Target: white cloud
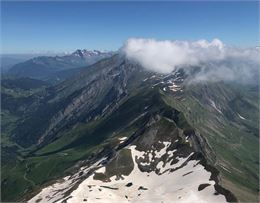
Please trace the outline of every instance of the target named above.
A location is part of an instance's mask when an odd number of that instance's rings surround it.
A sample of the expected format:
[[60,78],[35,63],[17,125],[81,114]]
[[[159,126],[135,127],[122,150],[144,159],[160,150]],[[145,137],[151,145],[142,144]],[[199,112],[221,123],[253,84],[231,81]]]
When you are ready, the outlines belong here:
[[205,40],[191,41],[157,41],[153,39],[144,39],[130,38],[121,49],[129,60],[133,60],[149,70],[161,73],[169,73],[180,68],[184,68],[188,72],[190,67],[201,66],[201,71],[196,76],[195,80],[247,80],[255,76],[259,70],[260,64],[260,50],[255,48],[249,49],[240,49],[226,45],[218,39],[215,39],[210,42]]

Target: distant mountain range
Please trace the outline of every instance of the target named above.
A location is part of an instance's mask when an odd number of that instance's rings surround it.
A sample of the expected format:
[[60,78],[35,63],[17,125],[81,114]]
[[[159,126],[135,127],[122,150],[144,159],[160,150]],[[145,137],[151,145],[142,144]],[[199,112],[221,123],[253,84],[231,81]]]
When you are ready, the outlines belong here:
[[112,56],[115,52],[103,52],[96,50],[90,51],[85,49],[81,50],[78,49],[71,54],[66,55],[62,56],[39,56],[14,65],[10,68],[6,75],[10,76],[19,77],[28,77],[36,79],[44,80],[48,81],[49,80],[52,82],[59,81],[63,80],[68,77],[79,72],[81,67],[85,67],[94,63],[102,59]]
[[0,67],[1,73],[4,74],[8,72],[15,64],[21,63],[32,58],[39,56],[40,55],[28,54],[1,54],[0,57],[0,63],[1,61]]

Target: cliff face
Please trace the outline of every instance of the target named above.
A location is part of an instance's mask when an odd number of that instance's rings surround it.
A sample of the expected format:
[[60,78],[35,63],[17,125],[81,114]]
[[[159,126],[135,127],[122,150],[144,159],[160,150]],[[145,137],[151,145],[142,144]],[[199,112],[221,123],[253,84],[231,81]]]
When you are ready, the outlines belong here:
[[[108,111],[112,111],[116,104],[124,97],[128,94],[127,86],[130,79],[136,71],[141,70],[137,66],[127,63],[118,56],[108,60],[101,61],[92,68],[81,73],[80,75],[57,86],[47,89],[43,96],[32,104],[36,106],[35,110],[30,113],[18,126],[16,131],[20,133],[14,133],[14,139],[21,145],[27,147],[33,144],[41,145],[44,141],[49,142],[54,139],[58,132],[63,130],[64,128],[71,127],[80,121],[81,122],[89,121],[95,119]],[[33,132],[34,125],[37,125],[38,131]],[[28,128],[24,128],[24,126],[28,126]],[[28,108],[32,108],[29,105]],[[23,139],[18,138],[23,137]]]

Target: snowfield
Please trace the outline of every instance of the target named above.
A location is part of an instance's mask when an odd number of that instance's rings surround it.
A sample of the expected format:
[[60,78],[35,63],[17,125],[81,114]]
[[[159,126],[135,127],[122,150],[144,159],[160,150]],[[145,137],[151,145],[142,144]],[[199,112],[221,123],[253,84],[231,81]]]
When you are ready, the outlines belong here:
[[[36,196],[28,202],[61,202],[66,198],[68,203],[88,202],[95,203],[95,202],[110,203],[138,202],[143,203],[173,203],[215,203],[226,202],[225,197],[220,194],[216,194],[214,187],[215,182],[210,179],[211,173],[205,170],[204,166],[200,165],[198,160],[189,160],[189,158],[194,153],[192,153],[186,158],[177,157],[177,163],[172,164],[170,161],[166,162],[161,161],[155,166],[159,170],[159,174],[154,171],[148,172],[142,172],[139,167],[142,163],[138,164],[136,160],[140,159],[148,152],[138,151],[134,145],[126,147],[131,150],[131,154],[134,164],[134,168],[128,176],[123,175],[119,178],[114,175],[107,181],[98,180],[94,178],[95,173],[106,173],[106,166],[100,166],[100,161],[93,165],[92,168],[97,167],[96,171],[90,176],[80,183],[76,189],[71,192],[69,196],[63,198],[63,194],[70,188],[73,186],[77,176],[71,177],[65,177],[63,182],[52,185],[44,189]],[[161,142],[164,144],[164,148],[159,151],[156,151],[156,157],[159,157],[167,153],[169,157],[168,159],[175,154],[176,150],[166,151],[170,143],[166,142]],[[81,168],[82,171],[88,172],[91,168]],[[149,159],[149,163],[152,163],[152,156],[148,154]],[[169,171],[174,168],[173,172]]]

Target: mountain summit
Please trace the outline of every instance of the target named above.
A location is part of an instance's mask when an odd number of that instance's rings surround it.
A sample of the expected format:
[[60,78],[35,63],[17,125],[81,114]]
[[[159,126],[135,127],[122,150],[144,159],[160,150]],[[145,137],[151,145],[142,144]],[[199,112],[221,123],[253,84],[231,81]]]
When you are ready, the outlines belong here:
[[93,50],[81,49],[83,50],[77,49],[76,51],[71,54],[72,55],[82,57],[84,58],[85,57],[102,56],[100,55],[107,56],[112,55],[110,54],[114,52],[102,52],[98,50]]

